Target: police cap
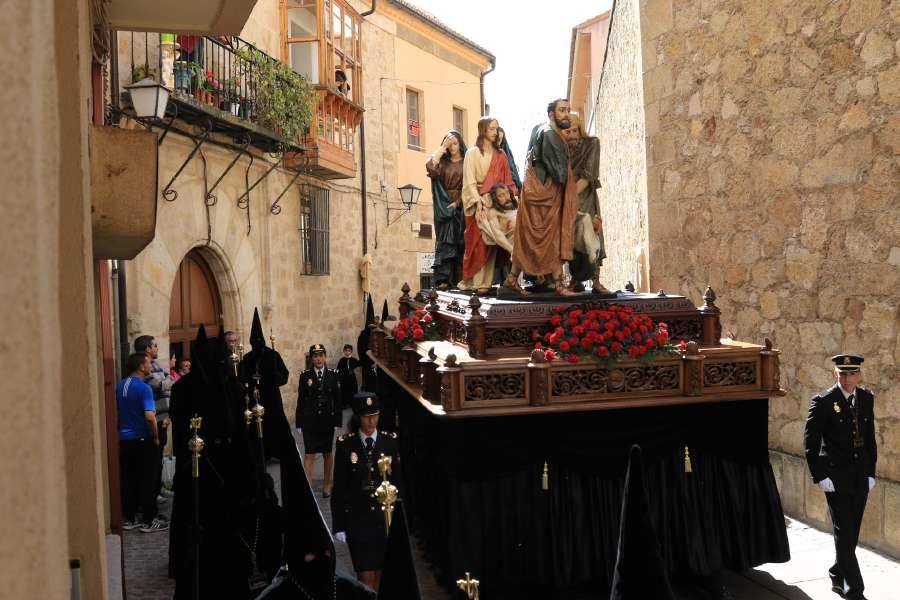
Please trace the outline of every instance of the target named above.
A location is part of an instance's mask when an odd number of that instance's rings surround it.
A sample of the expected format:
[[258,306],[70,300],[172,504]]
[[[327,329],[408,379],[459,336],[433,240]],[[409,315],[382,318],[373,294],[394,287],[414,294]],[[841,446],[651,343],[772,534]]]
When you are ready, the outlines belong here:
[[352,406],[354,414],[358,416],[367,416],[377,414],[380,412],[380,408],[377,395],[371,392],[359,392],[354,394]]
[[861,355],[846,353],[836,355],[831,358],[838,370],[842,372],[855,372],[860,370],[861,364],[865,360]]

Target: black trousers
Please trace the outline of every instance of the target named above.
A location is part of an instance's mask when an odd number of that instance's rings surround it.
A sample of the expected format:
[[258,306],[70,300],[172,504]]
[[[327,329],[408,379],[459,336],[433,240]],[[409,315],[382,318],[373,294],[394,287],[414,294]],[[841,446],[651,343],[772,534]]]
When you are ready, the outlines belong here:
[[833,579],[843,579],[847,586],[846,595],[849,599],[862,595],[864,588],[863,581],[855,552],[868,494],[868,481],[863,477],[848,489],[825,493],[833,525],[833,532],[836,554],[835,564],[828,570]]
[[128,521],[134,521],[138,507],[141,511],[143,522],[149,523],[157,516],[157,509],[155,487],[158,468],[156,463],[157,453],[157,447],[150,438],[132,440],[119,440],[123,517]]

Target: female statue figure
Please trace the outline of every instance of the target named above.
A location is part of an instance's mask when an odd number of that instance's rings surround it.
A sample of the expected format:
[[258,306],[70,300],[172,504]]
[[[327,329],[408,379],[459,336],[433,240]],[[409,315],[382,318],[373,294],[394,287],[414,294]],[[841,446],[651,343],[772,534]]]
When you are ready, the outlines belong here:
[[519,172],[513,155],[511,151],[505,131],[502,127],[498,127],[498,144],[506,155],[509,163],[512,178],[518,190],[522,191],[522,184]]
[[599,209],[599,198],[596,190],[602,187],[598,179],[600,144],[599,139],[589,135],[585,132],[581,118],[575,113],[570,113],[570,127],[560,132],[568,146],[572,173],[576,181],[576,190],[578,194],[578,210],[575,222],[575,231],[573,249],[573,258],[568,264],[572,279],[572,291],[582,291],[584,287],[582,281],[591,280],[593,293],[606,294],[611,293],[599,282],[599,269],[606,255],[602,232],[602,222]]
[[468,290],[475,289],[480,294],[488,294],[493,283],[494,269],[499,247],[512,253],[512,239],[493,225],[497,222],[489,211],[496,210],[490,191],[498,184],[504,184],[514,198],[518,193],[518,188],[512,178],[507,156],[498,146],[498,122],[490,117],[482,117],[478,123],[478,136],[475,147],[468,149],[464,157],[462,200],[466,217],[465,234],[465,252],[463,262],[463,280],[459,284],[460,289]]
[[426,171],[432,182],[433,210],[436,242],[433,268],[435,288],[442,290],[446,290],[455,285],[461,278],[464,247],[464,216],[462,208],[461,192],[463,184],[463,158],[467,149],[460,132],[451,129],[445,136],[439,148],[431,155],[426,163]]

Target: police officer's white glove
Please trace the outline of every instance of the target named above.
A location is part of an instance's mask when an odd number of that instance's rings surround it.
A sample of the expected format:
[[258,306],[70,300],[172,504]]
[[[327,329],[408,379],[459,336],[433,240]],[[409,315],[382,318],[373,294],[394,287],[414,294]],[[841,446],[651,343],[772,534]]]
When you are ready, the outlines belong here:
[[835,490],[833,482],[830,478],[825,478],[817,483],[816,485],[825,492],[834,492]]
[[868,477],[868,486],[869,490],[873,489],[876,483],[876,481],[874,477]]
[[335,539],[343,543],[346,543],[346,536],[345,532],[342,531],[340,532],[335,533]]

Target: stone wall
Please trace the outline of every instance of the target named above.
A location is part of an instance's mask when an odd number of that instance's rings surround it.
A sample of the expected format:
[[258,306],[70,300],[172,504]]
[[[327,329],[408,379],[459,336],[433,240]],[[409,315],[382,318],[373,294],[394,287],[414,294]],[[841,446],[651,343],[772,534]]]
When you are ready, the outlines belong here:
[[638,257],[641,252],[646,256],[648,235],[647,218],[647,169],[644,150],[645,126],[642,109],[644,100],[640,66],[633,58],[640,55],[640,26],[637,0],[619,0],[616,4],[610,27],[605,68],[601,79],[597,107],[594,111],[594,134],[601,139],[600,181],[603,187],[599,191],[607,257],[600,273],[602,282],[610,289],[621,289],[629,279],[638,287],[642,282],[638,267]]
[[[641,6],[648,173],[649,252],[651,287],[683,292],[698,302],[707,283],[718,292],[725,332],[756,343],[768,335],[783,352],[782,373],[787,396],[772,400],[769,433],[771,447],[792,456],[801,456],[804,423],[809,396],[832,383],[828,356],[841,351],[859,351],[866,356],[864,382],[875,391],[880,478],[900,481],[900,383],[896,383],[900,348],[897,293],[900,258],[900,204],[897,196],[900,106],[900,0],[777,0],[746,2],[735,0],[643,0]],[[889,520],[886,501],[871,500],[866,518],[883,525],[863,533],[866,542],[900,551],[896,525]],[[821,507],[812,512],[814,490],[804,503],[793,503],[793,513],[820,523]],[[897,486],[883,481],[879,493],[896,499]]]

